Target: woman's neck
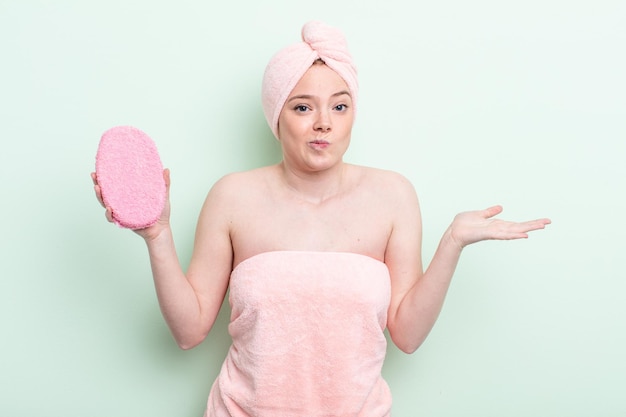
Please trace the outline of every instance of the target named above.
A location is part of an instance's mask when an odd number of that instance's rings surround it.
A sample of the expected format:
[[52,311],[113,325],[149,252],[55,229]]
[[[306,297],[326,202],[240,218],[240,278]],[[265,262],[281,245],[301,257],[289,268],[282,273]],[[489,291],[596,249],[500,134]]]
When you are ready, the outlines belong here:
[[291,169],[283,160],[278,166],[285,188],[293,195],[299,199],[314,204],[320,204],[341,194],[344,189],[347,164],[342,162],[327,170],[312,172],[304,172]]

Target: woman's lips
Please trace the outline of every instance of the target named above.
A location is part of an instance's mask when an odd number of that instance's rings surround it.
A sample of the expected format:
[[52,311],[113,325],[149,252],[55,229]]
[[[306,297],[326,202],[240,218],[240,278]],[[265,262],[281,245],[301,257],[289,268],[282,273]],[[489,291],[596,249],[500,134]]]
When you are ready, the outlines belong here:
[[330,144],[330,142],[323,140],[319,139],[321,140],[314,140],[309,142],[309,145],[316,149],[323,149],[327,148]]

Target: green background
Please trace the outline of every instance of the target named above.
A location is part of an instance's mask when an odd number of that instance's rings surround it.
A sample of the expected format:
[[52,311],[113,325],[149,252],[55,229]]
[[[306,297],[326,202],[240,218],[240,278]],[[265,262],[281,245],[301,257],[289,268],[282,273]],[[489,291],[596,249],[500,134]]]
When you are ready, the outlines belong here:
[[229,345],[226,309],[208,339],[193,351],[178,350],[157,309],[144,242],[132,233],[109,224],[94,197],[90,178],[100,134],[113,125],[132,124],[148,132],[158,145],[164,164],[172,170],[173,226],[182,264],[189,260],[197,215],[208,188],[223,174],[279,161],[279,148],[265,124],[260,105],[260,80],[267,60],[279,48],[298,40],[302,23],[315,18],[344,29],[360,72],[360,104],[347,161],[399,171],[413,181],[421,200],[424,225],[424,261],[428,263],[443,231],[457,212],[503,204],[503,218],[520,220],[549,216],[554,224],[525,241],[481,243],[466,249],[438,324],[422,347],[409,357],[390,344],[384,374],[394,393],[394,417],[626,416],[624,229],[626,170],[626,1],[411,1],[176,1],[0,0],[0,186],[1,194],[0,285],[0,416],[183,417],[202,416],[207,395]]

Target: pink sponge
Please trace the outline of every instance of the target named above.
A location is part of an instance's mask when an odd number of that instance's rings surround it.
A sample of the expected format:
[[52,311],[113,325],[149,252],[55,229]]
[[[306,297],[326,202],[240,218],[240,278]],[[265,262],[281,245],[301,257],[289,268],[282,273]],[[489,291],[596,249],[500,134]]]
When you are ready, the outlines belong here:
[[166,196],[166,187],[163,175],[163,167],[155,144],[147,134],[136,128],[129,126],[118,126],[105,131],[101,138],[96,156],[96,176],[105,206],[111,208],[114,222],[122,227],[132,229],[140,229],[153,225],[159,218],[164,207]]

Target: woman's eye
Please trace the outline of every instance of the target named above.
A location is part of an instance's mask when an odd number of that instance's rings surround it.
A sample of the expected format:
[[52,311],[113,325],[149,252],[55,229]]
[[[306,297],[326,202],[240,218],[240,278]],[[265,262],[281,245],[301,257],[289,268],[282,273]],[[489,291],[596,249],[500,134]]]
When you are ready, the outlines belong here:
[[308,109],[308,107],[304,105],[298,105],[297,107],[296,105],[294,109],[298,112],[306,112]]
[[347,108],[348,107],[344,104],[340,104],[336,106],[335,109],[339,111],[345,111]]

